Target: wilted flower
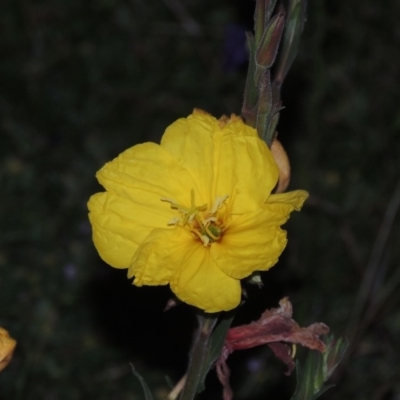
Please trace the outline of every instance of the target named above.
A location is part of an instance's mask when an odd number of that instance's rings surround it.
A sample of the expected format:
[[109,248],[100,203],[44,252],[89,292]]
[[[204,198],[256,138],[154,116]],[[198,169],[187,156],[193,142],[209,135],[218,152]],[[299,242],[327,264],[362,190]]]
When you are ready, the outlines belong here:
[[16,341],[12,338],[9,335],[9,334],[4,328],[0,327],[0,371],[1,371],[8,365],[12,358],[13,353],[16,346]]
[[305,190],[271,195],[278,179],[278,169],[270,150],[258,136],[256,130],[248,126],[238,117],[216,119],[203,111],[196,110],[187,118],[179,119],[167,128],[160,145],[153,143],[139,144],[125,151],[98,171],[97,178],[106,190],[91,197],[88,204],[95,246],[103,260],[115,268],[128,268],[128,277],[134,277],[134,285],[169,285],[178,298],[207,312],[214,312],[233,309],[241,302],[241,280],[256,271],[266,271],[275,264],[286,245],[286,232],[279,228],[288,218],[291,211],[300,209],[307,196]]
[[320,336],[329,333],[329,327],[322,323],[315,323],[307,327],[300,327],[292,318],[293,310],[291,302],[287,298],[283,298],[279,303],[279,307],[274,309],[266,310],[261,316],[259,320],[246,325],[239,326],[229,329],[221,355],[216,364],[216,368],[218,377],[223,386],[223,400],[231,400],[233,396],[229,381],[230,370],[226,362],[229,355],[236,350],[240,350],[247,349],[266,344],[269,346],[277,358],[284,362],[288,368],[287,375],[290,375],[295,366],[290,349],[287,344],[299,344],[313,350],[317,350],[322,353],[326,351],[326,345]]

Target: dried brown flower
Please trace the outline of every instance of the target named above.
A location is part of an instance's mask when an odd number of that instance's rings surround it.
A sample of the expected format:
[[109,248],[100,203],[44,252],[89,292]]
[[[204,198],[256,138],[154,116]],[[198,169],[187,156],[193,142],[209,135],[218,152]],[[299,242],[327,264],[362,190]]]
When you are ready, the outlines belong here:
[[224,388],[224,400],[230,400],[232,397],[232,393],[229,383],[229,368],[226,363],[227,358],[233,351],[245,349],[267,344],[278,358],[285,363],[288,368],[287,375],[291,373],[295,366],[288,344],[299,344],[310,349],[325,352],[326,346],[319,336],[329,333],[329,329],[324,323],[315,323],[305,328],[300,327],[292,318],[292,305],[286,296],[280,302],[280,307],[265,311],[261,316],[259,320],[246,325],[231,328],[228,332],[221,356],[217,362],[216,368],[219,379]]

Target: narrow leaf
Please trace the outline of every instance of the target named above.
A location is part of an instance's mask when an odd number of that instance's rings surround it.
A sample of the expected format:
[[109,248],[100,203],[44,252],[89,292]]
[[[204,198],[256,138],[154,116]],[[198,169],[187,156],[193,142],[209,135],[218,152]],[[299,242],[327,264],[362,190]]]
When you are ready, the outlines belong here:
[[202,312],[198,314],[198,319],[199,325],[195,336],[190,354],[189,363],[186,380],[181,396],[181,400],[193,400],[195,394],[199,392],[202,382],[202,378],[204,371],[210,346],[210,339],[215,326],[218,320],[218,314],[208,314]]
[[132,371],[133,375],[137,377],[141,384],[145,395],[145,400],[153,400],[153,397],[150,390],[143,377],[137,372],[136,371],[133,365],[134,364],[130,364]]
[[348,341],[344,338],[340,338],[335,341],[332,334],[326,341],[327,345],[326,351],[322,354],[317,352],[310,351],[309,353],[303,369],[298,363],[296,364],[297,374],[297,385],[296,390],[291,400],[314,400],[334,385],[329,385],[325,386],[324,383],[327,381],[342,359],[348,346]]
[[215,329],[212,334],[210,339],[208,352],[202,373],[200,378],[198,387],[197,391],[198,393],[204,390],[204,382],[207,375],[210,370],[214,365],[217,360],[220,356],[224,345],[226,336],[234,318],[235,313],[231,311],[224,317]]
[[266,4],[268,4],[268,0],[257,0],[256,2],[254,18],[254,22],[255,40],[257,44],[258,44],[261,39],[263,33],[265,29],[266,24],[265,21],[265,14]]
[[285,30],[284,30],[282,43],[280,49],[280,54],[277,63],[274,77],[273,78],[273,90],[276,95],[275,97],[280,98],[280,89],[287,74],[298,52],[301,34],[302,33],[306,16],[306,0],[290,0],[287,14]]
[[264,27],[265,25],[266,27],[271,17],[277,2],[276,0],[269,0],[265,2],[265,9],[264,13],[265,23]]

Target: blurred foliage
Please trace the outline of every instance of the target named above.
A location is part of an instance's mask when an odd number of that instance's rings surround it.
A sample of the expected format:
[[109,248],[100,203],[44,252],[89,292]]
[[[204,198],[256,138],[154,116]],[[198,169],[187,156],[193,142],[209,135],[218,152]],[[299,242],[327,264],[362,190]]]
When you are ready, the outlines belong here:
[[[134,288],[122,271],[113,270],[100,261],[91,242],[86,207],[88,197],[100,189],[93,178],[97,169],[124,149],[144,140],[158,140],[169,122],[189,114],[194,106],[217,115],[240,111],[245,74],[243,27],[251,27],[252,1],[169,0],[148,2],[138,0],[59,1],[3,0],[0,5],[1,46],[0,75],[0,176],[2,191],[0,218],[0,323],[19,341],[14,360],[0,375],[0,400],[142,399],[140,383],[132,374],[129,361],[146,380],[156,399],[164,399],[169,387],[165,374],[175,383],[184,371],[195,319],[183,305],[164,314],[163,308],[169,297],[168,288]],[[289,295],[294,305],[295,319],[303,325],[319,320],[328,324],[337,336],[346,334],[351,343],[346,358],[331,380],[338,385],[321,398],[393,400],[400,396],[399,345],[399,237],[399,169],[400,149],[399,86],[400,30],[397,23],[400,4],[393,0],[379,3],[371,0],[340,2],[310,0],[301,51],[282,89],[284,106],[279,127],[280,137],[292,158],[293,178],[292,188],[305,188],[312,194],[307,207],[288,224],[290,243],[278,266],[263,275],[264,289],[249,288],[250,298],[238,315],[238,323],[257,319],[263,308],[275,306],[282,295]],[[232,356],[230,363],[238,399],[290,398],[295,380],[283,376],[284,369],[263,347]],[[205,384],[210,388],[203,398],[220,398],[221,390],[212,376]]]

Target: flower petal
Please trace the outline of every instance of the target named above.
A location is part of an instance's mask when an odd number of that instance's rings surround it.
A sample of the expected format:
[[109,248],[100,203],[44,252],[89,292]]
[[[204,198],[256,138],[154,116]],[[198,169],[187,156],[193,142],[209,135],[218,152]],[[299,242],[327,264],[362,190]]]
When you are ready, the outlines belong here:
[[213,193],[214,197],[229,194],[233,202],[232,209],[232,214],[240,214],[258,209],[260,205],[265,202],[278,180],[278,169],[271,152],[266,145],[257,135],[255,129],[245,125],[239,118],[235,118],[228,121],[224,127],[221,134],[214,134],[214,174],[215,178],[214,182]]
[[292,211],[299,210],[308,196],[308,192],[301,190],[271,195],[266,203],[257,211],[239,216],[233,216],[227,227],[226,231],[220,241],[212,244],[211,249],[211,254],[220,269],[228,275],[236,279],[243,279],[255,271],[265,271],[276,264],[287,243],[286,232],[279,227],[288,220]]
[[215,132],[220,131],[217,120],[206,112],[200,110],[196,110],[187,118],[182,118],[176,121],[167,128],[161,140],[161,146],[172,155],[175,160],[184,168],[189,172],[197,186],[193,188],[199,196],[198,202],[202,204],[214,201],[214,198],[210,198],[210,190],[213,180],[213,136]]
[[88,202],[89,213],[89,217],[92,227],[93,241],[102,259],[107,263],[116,268],[128,268],[131,262],[133,256],[140,243],[144,240],[155,227],[163,227],[167,228],[166,222],[172,215],[171,210],[166,210],[165,215],[161,215],[154,213],[152,208],[148,206],[137,204],[126,199],[109,192],[104,192],[93,195]]
[[170,260],[172,254],[177,253],[182,254],[187,252],[194,239],[186,230],[180,227],[176,227],[176,229],[154,229],[139,247],[136,252],[132,260],[128,273],[129,278],[135,277],[134,282],[135,286],[150,285],[163,285],[168,284],[173,275],[180,266]]
[[152,143],[146,143],[129,148],[112,161],[106,164],[100,169],[96,175],[99,181],[107,190],[136,203],[153,208],[154,212],[164,216],[165,211],[169,208],[168,204],[161,202],[160,198],[172,198],[181,204],[190,204],[190,190],[195,187],[195,183],[187,171],[178,164],[169,153],[156,144]]
[[291,212],[295,210],[298,211],[302,208],[303,204],[309,195],[307,191],[301,190],[297,190],[289,192],[276,194],[271,194],[263,208],[269,210],[274,217],[281,221],[280,224],[285,223],[289,217]]
[[248,126],[238,117],[232,117],[223,123],[201,110],[196,110],[186,119],[180,119],[168,127],[162,139],[161,144],[190,174],[197,183],[196,191],[200,194],[202,203],[212,203],[216,198],[229,194],[234,200],[232,212],[237,214],[257,209],[260,203],[265,202],[278,180],[278,169],[271,152],[266,145],[258,136],[255,129]]
[[180,268],[173,277],[170,283],[171,288],[178,298],[187,303],[210,313],[231,310],[239,305],[241,298],[241,290],[240,281],[231,278],[222,272],[218,267],[210,255],[209,249],[198,242],[193,241],[191,246],[184,252],[177,252],[172,254],[173,263]]
[[266,271],[277,263],[278,259],[287,244],[286,231],[280,229],[279,224],[275,218],[271,218],[271,212],[264,210],[259,210],[254,212],[238,216],[233,216],[231,221],[221,240],[211,245],[211,253],[212,257],[220,269],[229,276],[235,279],[242,279],[248,276],[255,271]]

